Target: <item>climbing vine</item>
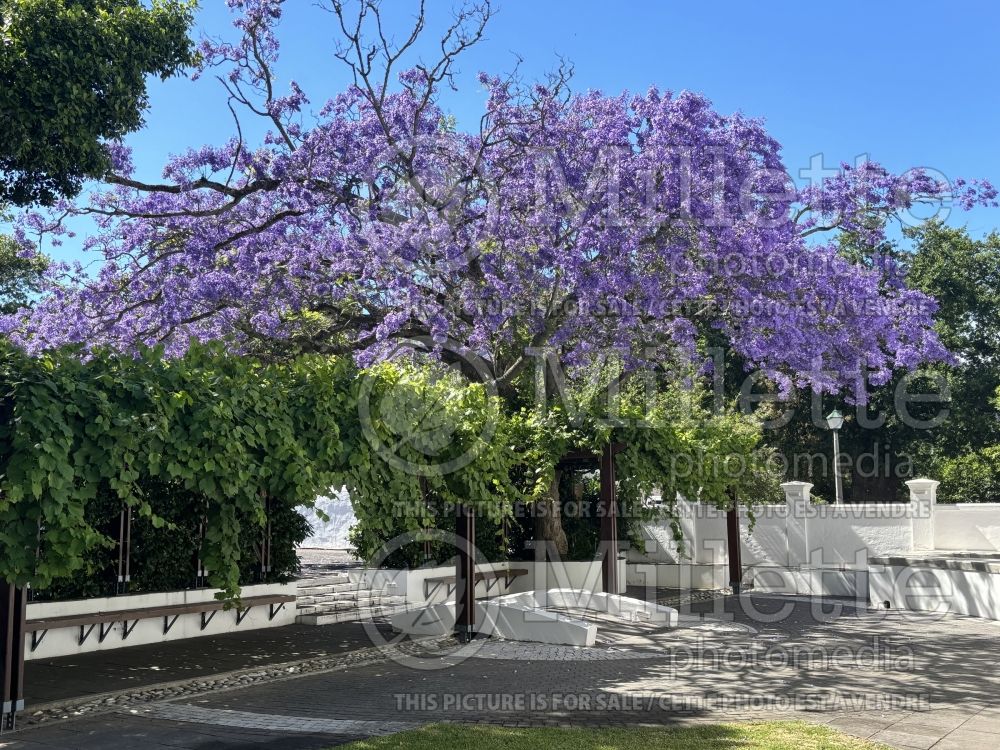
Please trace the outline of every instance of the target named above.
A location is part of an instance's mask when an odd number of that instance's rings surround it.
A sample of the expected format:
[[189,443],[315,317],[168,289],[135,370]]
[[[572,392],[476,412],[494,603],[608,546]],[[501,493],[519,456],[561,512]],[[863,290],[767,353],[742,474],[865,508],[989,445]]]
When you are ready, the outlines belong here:
[[0,424],[0,575],[12,582],[43,588],[82,569],[91,550],[112,541],[88,522],[86,509],[103,489],[159,528],[168,523],[157,511],[157,498],[144,493],[145,479],[163,480],[203,497],[207,528],[202,556],[212,582],[228,597],[238,596],[241,558],[240,539],[248,522],[256,535],[264,521],[266,498],[289,507],[312,505],[316,496],[339,482],[342,450],[340,427],[353,377],[353,366],[336,360],[309,356],[288,364],[265,364],[250,358],[231,357],[215,347],[194,347],[181,358],[164,360],[159,349],[148,349],[131,358],[104,352],[61,351],[32,357],[4,344],[0,352],[1,415]]
[[[222,598],[237,598],[249,540],[259,535],[269,507],[285,511],[308,506],[332,488],[348,487],[359,523],[353,537],[362,556],[373,557],[385,541],[407,532],[413,537],[453,525],[454,505],[472,505],[493,539],[497,554],[510,553],[504,533],[517,508],[550,501],[556,464],[568,450],[601,451],[610,441],[623,444],[617,460],[622,515],[633,520],[664,512],[676,522],[676,494],[725,507],[734,495],[748,502],[763,497],[773,477],[758,454],[760,431],[752,422],[732,412],[709,413],[688,390],[663,389],[651,400],[628,390],[609,408],[510,408],[496,393],[439,364],[414,361],[386,362],[361,371],[349,360],[313,355],[278,363],[228,354],[217,346],[192,345],[183,356],[167,359],[154,347],[128,357],[108,351],[60,350],[34,356],[0,342],[0,577],[42,589],[78,575],[99,550],[114,543],[87,510],[93,503],[120,503],[153,528],[185,533],[165,509],[171,506],[158,487],[199,499],[206,532],[199,554]],[[644,500],[658,487],[665,503],[652,510]]]

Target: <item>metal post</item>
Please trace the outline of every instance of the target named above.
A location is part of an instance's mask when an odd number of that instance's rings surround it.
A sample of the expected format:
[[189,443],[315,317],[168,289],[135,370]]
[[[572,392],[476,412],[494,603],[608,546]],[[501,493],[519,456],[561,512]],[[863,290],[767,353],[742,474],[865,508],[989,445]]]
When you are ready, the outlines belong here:
[[259,577],[260,582],[264,583],[268,581],[268,577],[272,569],[272,552],[271,548],[272,538],[272,516],[271,511],[272,505],[270,497],[262,493],[265,522],[261,532],[261,539],[259,553],[260,562]]
[[475,595],[475,513],[473,508],[465,505],[457,505],[456,510],[458,552],[456,572],[456,611],[455,632],[460,642],[466,642],[474,636],[476,600]]
[[26,610],[27,599],[25,590],[3,581],[0,585],[0,647],[4,653],[0,665],[0,692],[2,692],[2,717],[0,717],[0,732],[13,731],[16,727],[16,714],[24,709],[23,691],[24,685],[24,645]]
[[195,588],[198,589],[202,588],[206,585],[207,571],[201,556],[206,537],[207,518],[203,516],[198,528],[198,545],[194,556],[196,572],[195,573]]
[[618,594],[618,549],[617,506],[614,455],[613,446],[609,444],[602,454],[600,461],[600,541],[603,554],[602,567],[602,580],[605,593]]
[[840,448],[839,447],[839,431],[835,428],[833,431],[834,457],[834,463],[833,467],[835,482],[835,503],[839,504],[843,503],[843,497],[842,480],[840,472],[839,463]]
[[130,582],[132,507],[124,506],[120,513],[117,546],[118,556],[116,589],[115,593],[119,595],[128,593]]
[[728,561],[730,584],[733,594],[738,596],[741,592],[741,585],[743,574],[741,555],[741,548],[739,512],[735,497],[732,506],[727,513]]
[[133,511],[130,505],[126,511],[126,525],[124,559],[125,560],[124,571],[124,579],[122,583],[122,593],[127,594],[130,589],[131,575],[132,527]]

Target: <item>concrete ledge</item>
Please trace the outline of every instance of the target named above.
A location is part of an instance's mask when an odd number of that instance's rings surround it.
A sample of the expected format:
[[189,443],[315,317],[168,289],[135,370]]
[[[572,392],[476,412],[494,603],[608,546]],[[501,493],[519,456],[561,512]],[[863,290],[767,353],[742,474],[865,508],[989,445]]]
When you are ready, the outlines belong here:
[[884,556],[872,557],[869,562],[873,565],[883,565],[901,567],[937,568],[951,570],[1000,574],[1000,553],[978,553],[967,552],[963,553],[949,553],[938,555],[929,555],[921,554]]
[[[500,603],[496,599],[476,602],[476,630],[483,634],[513,640],[576,646],[593,646],[596,641],[597,625],[562,615],[512,602]],[[414,636],[445,636],[453,633],[455,625],[455,601],[429,605],[390,615],[389,620],[395,630]]]
[[545,591],[528,592],[501,597],[494,601],[506,604],[516,604],[527,608],[544,609],[549,607],[587,610],[621,616],[626,619],[635,620],[639,619],[655,623],[661,623],[669,627],[676,627],[678,620],[678,613],[676,609],[629,597],[575,589],[550,589]]

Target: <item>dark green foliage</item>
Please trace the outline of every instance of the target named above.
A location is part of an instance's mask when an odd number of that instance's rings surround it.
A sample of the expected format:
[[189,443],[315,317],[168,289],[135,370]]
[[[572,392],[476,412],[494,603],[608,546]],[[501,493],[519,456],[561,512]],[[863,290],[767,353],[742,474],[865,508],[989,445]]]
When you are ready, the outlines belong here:
[[[92,553],[108,544],[107,503],[131,505],[139,528],[165,529],[174,521],[189,535],[193,518],[207,518],[203,558],[212,584],[234,597],[248,570],[247,544],[257,540],[265,519],[265,498],[270,498],[272,517],[284,519],[298,507],[311,505],[317,496],[342,482],[341,421],[355,403],[348,398],[356,372],[351,364],[311,357],[286,365],[265,365],[253,359],[228,356],[217,348],[192,347],[184,357],[165,361],[158,350],[147,350],[134,359],[96,351],[83,361],[77,352],[57,352],[34,358],[0,343],[0,575],[10,581],[45,589],[93,564]],[[301,533],[294,520],[285,523],[289,539]],[[204,513],[190,514],[186,509],[196,497]],[[289,558],[274,562],[287,571],[293,564]]]
[[[414,531],[405,523],[396,519],[387,531],[382,527],[376,528],[370,523],[359,522],[351,530],[349,536],[353,549],[367,561],[385,569],[411,569],[449,565],[453,563],[458,550],[455,545],[456,517],[452,508],[435,505],[427,519],[434,518],[432,525],[424,532]],[[509,551],[504,530],[510,527],[510,523],[498,522],[487,516],[477,516],[475,545],[482,558],[479,562],[500,562],[514,558]]]
[[1000,385],[1000,234],[993,233],[981,240],[973,240],[964,229],[955,229],[935,224],[915,235],[918,247],[909,265],[908,281],[913,286],[934,296],[939,305],[935,327],[943,342],[957,359],[953,366],[936,368],[947,380],[950,389],[949,416],[932,434],[938,457],[955,457],[983,446],[1000,443],[1000,413],[992,397]]
[[9,237],[0,235],[0,315],[11,314],[31,303],[31,296],[39,292],[43,274],[47,266],[47,262],[43,256],[22,257],[19,245]]
[[77,194],[84,179],[101,177],[111,165],[102,140],[116,139],[141,128],[147,103],[146,78],[151,75],[167,78],[195,60],[188,30],[192,21],[193,3],[176,0],[156,0],[148,6],[140,0],[0,0],[0,128],[4,136],[0,146],[0,200],[20,205],[52,202],[59,197]]
[[966,453],[958,457],[942,461],[938,465],[939,476],[941,483],[938,493],[939,498],[947,502],[978,503],[1000,503],[1000,446],[995,445]]
[[[131,549],[129,593],[173,591],[193,588],[196,581],[196,566],[200,545],[200,524],[207,502],[206,498],[186,490],[175,483],[148,479],[143,482],[143,491],[166,524],[158,527],[149,517],[133,517],[131,527]],[[114,595],[121,592],[117,579],[119,556],[116,542],[121,529],[123,502],[104,487],[86,508],[87,522],[107,535],[107,542],[92,549],[85,556],[85,567],[69,578],[55,580],[47,589],[34,591],[34,600],[61,600]],[[240,520],[247,531],[240,538],[240,585],[291,581],[300,568],[296,548],[310,533],[308,522],[296,509],[276,504],[269,518],[271,529],[271,572],[262,576],[259,554],[259,534],[253,533],[253,519],[246,517]]]

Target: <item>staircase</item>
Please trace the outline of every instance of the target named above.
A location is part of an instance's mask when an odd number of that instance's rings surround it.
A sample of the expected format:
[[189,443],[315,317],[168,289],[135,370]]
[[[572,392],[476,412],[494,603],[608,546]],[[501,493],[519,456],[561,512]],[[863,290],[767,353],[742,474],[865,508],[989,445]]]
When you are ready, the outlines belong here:
[[320,577],[303,579],[298,582],[297,615],[296,621],[301,624],[320,625],[367,620],[406,610],[405,597],[394,594],[392,589],[387,587],[373,588],[361,569],[338,572]]

